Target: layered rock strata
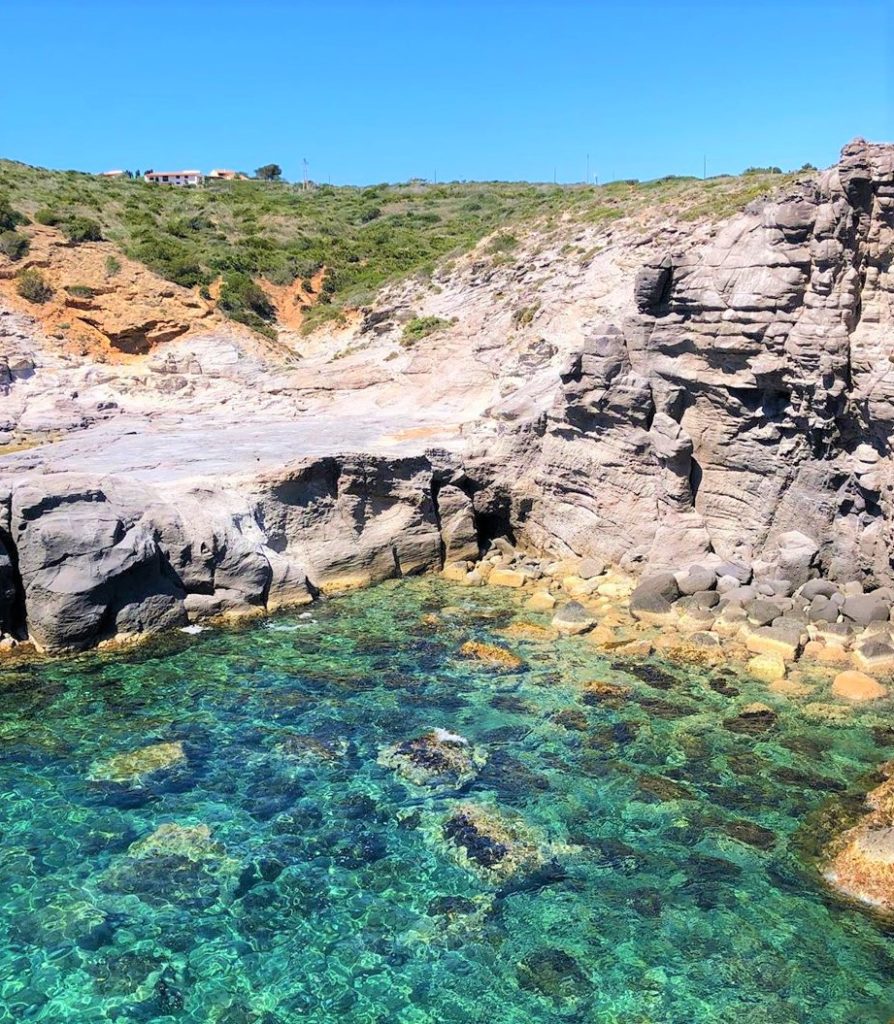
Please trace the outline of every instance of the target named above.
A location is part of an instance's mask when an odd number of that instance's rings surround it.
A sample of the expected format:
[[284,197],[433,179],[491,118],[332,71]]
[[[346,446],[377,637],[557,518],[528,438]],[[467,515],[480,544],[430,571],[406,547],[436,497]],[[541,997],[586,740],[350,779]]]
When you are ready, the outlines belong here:
[[[794,587],[804,582],[790,564],[804,565],[803,548],[813,550],[808,571],[878,585],[894,582],[890,553],[894,472],[889,444],[894,413],[894,279],[890,267],[894,241],[894,147],[856,142],[844,148],[840,164],[773,200],[759,200],[723,225],[709,241],[655,252],[629,282],[631,301],[620,317],[591,324],[588,339],[567,360],[552,405],[546,410],[515,395],[491,411],[505,425],[498,443],[504,468],[493,489],[511,509],[507,517],[522,544],[559,555],[597,555],[630,569],[677,567],[710,554],[752,567],[758,579],[787,579]],[[493,458],[493,444],[478,454],[484,463]]]

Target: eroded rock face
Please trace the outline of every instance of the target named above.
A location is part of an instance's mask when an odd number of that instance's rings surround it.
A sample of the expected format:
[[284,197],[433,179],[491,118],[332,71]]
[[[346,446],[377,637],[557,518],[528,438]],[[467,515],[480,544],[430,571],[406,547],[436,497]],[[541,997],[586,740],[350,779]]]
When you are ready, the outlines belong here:
[[722,226],[708,243],[687,244],[650,261],[631,282],[629,315],[592,327],[590,338],[566,366],[552,407],[543,418],[518,423],[502,442],[503,486],[511,498],[520,539],[539,549],[605,557],[626,567],[676,567],[704,560],[708,554],[754,566],[757,578],[787,580],[794,588],[821,570],[834,579],[867,578],[878,584],[891,581],[892,463],[888,447],[894,413],[894,367],[889,360],[894,314],[894,278],[888,266],[894,242],[894,147],[857,141],[844,148],[840,164],[773,201],[760,200]]
[[85,648],[105,638],[156,632],[198,618],[304,603],[317,591],[340,591],[398,575],[416,573],[441,567],[441,542],[432,497],[433,464],[424,456],[390,459],[368,456],[344,456],[305,460],[246,480],[133,482],[115,476],[103,479],[70,473],[7,480],[8,535],[16,553],[17,565],[0,549],[0,614],[10,619],[16,607],[16,584],[21,580],[29,636],[41,650],[56,651]]

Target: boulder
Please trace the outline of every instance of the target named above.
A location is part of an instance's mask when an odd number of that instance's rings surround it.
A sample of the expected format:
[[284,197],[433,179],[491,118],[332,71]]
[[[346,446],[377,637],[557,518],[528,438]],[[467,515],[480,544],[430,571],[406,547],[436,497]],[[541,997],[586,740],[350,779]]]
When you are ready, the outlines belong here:
[[758,598],[744,605],[747,616],[747,620],[751,625],[760,626],[768,625],[780,616],[780,609],[779,605],[773,602],[762,598]]
[[441,538],[443,546],[445,563],[469,561],[476,562],[479,556],[479,543],[473,508],[472,499],[456,486],[447,484],[441,487],[437,492],[436,499]]
[[586,632],[595,626],[596,621],[590,613],[578,602],[572,601],[561,606],[556,612],[552,620],[552,626],[564,635],[578,635]]
[[94,762],[90,769],[88,777],[92,780],[125,783],[136,782],[144,777],[170,768],[185,761],[186,757],[182,742],[162,742],[117,754]]
[[786,626],[774,626],[761,627],[749,631],[746,640],[747,650],[757,654],[764,654],[777,655],[785,661],[795,660],[801,648],[801,634],[799,630]]
[[846,596],[842,609],[842,615],[851,621],[863,626],[876,621],[883,622],[888,620],[891,609],[891,602],[889,598],[872,593],[866,594],[861,594],[853,596]]
[[799,595],[809,602],[818,597],[831,598],[837,591],[836,586],[829,581],[819,578],[808,580],[798,591]]
[[844,671],[835,676],[832,686],[832,692],[837,696],[856,702],[863,702],[881,698],[887,694],[887,689],[873,677],[861,671]]
[[547,590],[539,590],[534,592],[531,596],[525,603],[525,607],[529,610],[537,612],[543,612],[552,610],[556,604],[556,600]]
[[523,660],[517,655],[499,646],[479,641],[467,641],[460,647],[460,654],[465,657],[472,658],[482,662],[491,667],[512,670],[520,669],[523,665]]
[[894,646],[881,641],[869,640],[858,645],[852,653],[853,662],[862,671],[875,674],[889,674],[894,673]]
[[681,596],[675,576],[671,573],[663,573],[644,578],[630,595],[629,607],[632,615],[636,618],[648,621],[669,621],[671,617],[671,604]]
[[823,873],[826,879],[839,891],[852,898],[888,912],[894,911],[894,828],[889,825],[857,827],[846,834],[841,848]]
[[527,576],[522,572],[514,569],[502,568],[496,568],[492,570],[487,579],[488,583],[492,585],[513,588],[522,588],[527,581]]
[[755,678],[767,683],[771,683],[784,677],[786,672],[786,666],[784,660],[777,654],[759,654],[749,660],[747,667],[749,674]]
[[470,569],[470,563],[466,562],[452,562],[445,564],[442,573],[443,578],[449,581],[453,582],[466,583]]
[[603,575],[605,572],[606,566],[604,561],[593,557],[582,559],[577,568],[577,575],[584,580],[590,580]]
[[713,569],[700,565],[693,565],[683,572],[675,574],[675,580],[682,595],[692,595],[700,591],[712,591],[717,582],[717,577]]
[[830,601],[828,596],[821,595],[817,595],[812,600],[807,611],[808,622],[836,622],[839,612],[838,607]]

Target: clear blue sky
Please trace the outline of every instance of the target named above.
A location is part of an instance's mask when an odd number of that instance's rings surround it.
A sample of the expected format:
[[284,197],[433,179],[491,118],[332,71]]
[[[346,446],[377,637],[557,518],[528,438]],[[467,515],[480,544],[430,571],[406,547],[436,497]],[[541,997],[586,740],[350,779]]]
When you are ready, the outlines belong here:
[[76,169],[226,167],[250,170],[265,162],[279,162],[288,178],[299,178],[305,156],[313,178],[341,183],[397,181],[415,177],[454,179],[584,180],[588,152],[591,172],[601,179],[701,173],[705,154],[709,173],[737,172],[749,165],[828,165],[849,138],[894,140],[894,17],[890,0],[740,0],[629,0],[625,3],[442,0],[290,3],[275,0],[7,0],[2,6],[4,65],[0,102],[0,155],[48,167]]

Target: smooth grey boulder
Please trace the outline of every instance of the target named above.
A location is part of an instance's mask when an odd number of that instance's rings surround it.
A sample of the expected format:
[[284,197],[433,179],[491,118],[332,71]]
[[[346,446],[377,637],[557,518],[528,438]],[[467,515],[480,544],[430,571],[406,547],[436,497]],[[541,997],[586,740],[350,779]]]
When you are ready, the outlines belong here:
[[891,601],[887,598],[874,593],[846,596],[842,609],[842,614],[848,619],[860,625],[865,626],[872,622],[888,620],[891,609]]
[[782,610],[778,604],[764,599],[758,598],[744,605],[749,623],[756,626],[760,626],[767,625],[780,616]]
[[759,593],[756,587],[751,585],[740,585],[723,593],[721,600],[726,604],[745,606],[759,597]]
[[632,615],[637,618],[639,614],[654,615],[661,615],[669,613],[673,602],[681,596],[675,575],[669,572],[654,575],[644,578],[632,592],[629,601],[629,608]]
[[475,521],[472,499],[456,485],[446,484],[437,491],[436,502],[445,563],[468,561],[476,562],[480,554],[478,534]]
[[577,635],[592,629],[596,621],[590,613],[579,602],[571,601],[559,607],[553,616],[552,624],[559,632],[569,635]]
[[82,649],[106,637],[133,635],[167,628],[187,622],[183,600],[185,593],[157,545],[151,526],[142,520],[139,510],[113,503],[102,488],[74,486],[52,496],[28,486],[12,493],[12,526],[27,609],[29,634],[40,650],[53,651]]
[[752,571],[750,567],[736,561],[725,560],[713,566],[715,572],[718,578],[725,577],[731,577],[741,584],[746,584],[752,579]]
[[837,588],[835,584],[825,579],[818,578],[809,580],[798,590],[799,595],[809,602],[818,597],[830,598],[837,592]]
[[717,580],[716,574],[712,569],[705,566],[697,565],[690,567],[684,572],[674,574],[681,594],[686,595],[694,594],[700,591],[710,591],[715,587]]
[[807,613],[810,622],[836,622],[839,612],[838,607],[830,601],[828,596],[817,594],[810,603]]

